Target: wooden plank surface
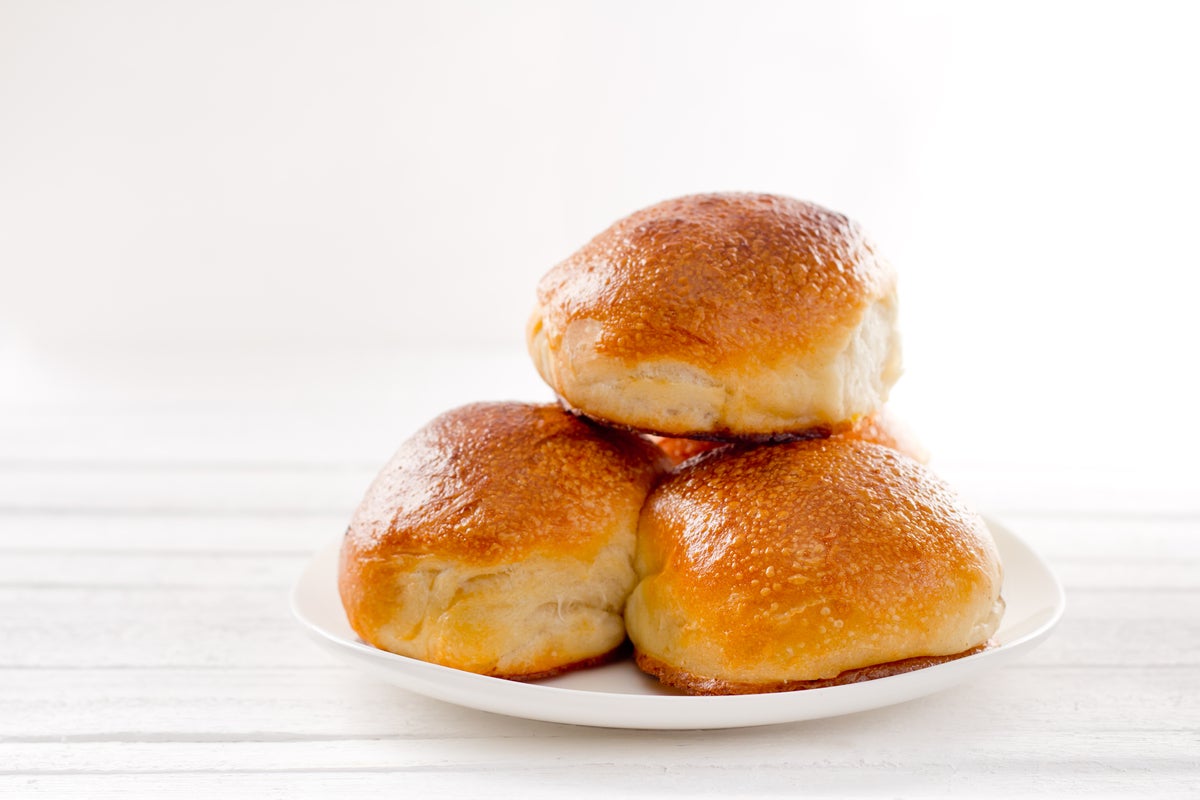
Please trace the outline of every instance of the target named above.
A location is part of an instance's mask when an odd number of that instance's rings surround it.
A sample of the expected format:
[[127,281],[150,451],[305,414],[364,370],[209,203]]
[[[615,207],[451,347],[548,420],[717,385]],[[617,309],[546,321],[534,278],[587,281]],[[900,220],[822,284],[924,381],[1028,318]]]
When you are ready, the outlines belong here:
[[[1132,475],[1109,465],[1025,467],[960,458],[943,464],[946,473],[1047,558],[1067,588],[1068,611],[1057,633],[1024,660],[952,690],[893,707],[825,720],[736,731],[611,731],[533,722],[472,711],[411,694],[351,671],[315,648],[289,618],[288,588],[315,549],[337,539],[371,475],[399,439],[471,386],[460,383],[421,395],[392,388],[368,399],[352,422],[353,401],[282,366],[257,376],[245,363],[228,367],[246,404],[217,383],[155,382],[137,365],[42,380],[26,392],[0,395],[0,600],[0,796],[141,796],[326,797],[358,792],[411,796],[785,796],[805,795],[1129,796],[1184,797],[1200,795],[1200,503],[1189,475]],[[344,387],[370,385],[372,358],[330,368]],[[523,392],[528,382],[509,373],[513,360],[499,359],[482,367],[494,384]],[[417,359],[396,360],[416,381],[433,379],[437,370]],[[306,396],[298,408],[275,414],[279,397]]]
[[[41,790],[70,793],[88,785],[71,777],[94,776],[117,792],[131,775],[149,775],[162,791],[180,790],[191,777],[246,776],[230,786],[242,791],[263,775],[298,777],[359,774],[369,785],[382,786],[387,775],[421,776],[416,786],[465,790],[474,779],[570,781],[584,774],[597,781],[615,765],[647,791],[686,788],[715,794],[765,770],[774,777],[755,790],[785,792],[815,769],[829,785],[866,792],[899,764],[915,792],[938,791],[947,770],[974,777],[984,794],[1012,789],[1084,792],[1122,787],[1185,796],[1198,776],[1195,745],[1200,738],[1200,631],[1195,613],[1200,597],[1192,560],[1165,557],[1175,540],[1185,552],[1194,538],[1187,523],[1140,521],[1126,528],[1110,522],[1101,556],[1056,558],[1072,606],[1058,633],[1022,662],[972,684],[897,707],[842,718],[742,732],[683,733],[602,732],[505,718],[450,706],[364,679],[317,652],[286,618],[285,589],[307,556],[306,548],[272,551],[287,527],[248,527],[229,550],[140,550],[6,549],[0,573],[0,620],[5,620],[0,712],[0,764],[12,765],[0,787],[34,776]],[[1035,758],[1040,781],[1024,784],[1007,770]],[[660,783],[663,763],[690,778]],[[515,767],[510,751],[534,750]],[[171,525],[158,518],[160,534],[173,539]],[[1055,522],[1027,518],[1030,529]],[[1143,556],[1145,539],[1159,546]],[[1079,545],[1057,542],[1069,554]]]

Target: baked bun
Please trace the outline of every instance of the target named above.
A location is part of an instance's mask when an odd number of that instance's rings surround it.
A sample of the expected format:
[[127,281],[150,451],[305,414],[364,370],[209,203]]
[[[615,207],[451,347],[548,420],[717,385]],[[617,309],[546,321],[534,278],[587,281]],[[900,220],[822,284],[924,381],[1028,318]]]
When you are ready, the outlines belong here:
[[1002,570],[995,544],[982,518],[965,507],[948,486],[912,459],[882,446],[844,438],[829,438],[754,448],[736,447],[699,456],[662,481],[648,499],[640,523],[637,568],[640,579],[626,606],[626,625],[640,666],[667,684],[694,694],[728,694],[793,690],[886,675],[961,656],[985,645],[999,624],[1004,605],[1000,595]]
[[[905,425],[885,407],[875,413],[858,421],[853,427],[838,435],[847,438],[878,444],[898,451],[922,463],[926,463],[929,457],[928,452]],[[678,465],[692,457],[724,445],[719,441],[650,436],[650,438],[671,460],[674,465]]]
[[405,442],[369,488],[346,533],[340,557],[339,590],[351,626],[364,641],[391,652],[473,672],[514,679],[542,677],[602,660],[625,640],[622,607],[636,580],[632,564],[639,511],[654,481],[668,464],[652,445],[636,436],[591,425],[553,405],[481,402],[440,415]]
[[901,370],[894,274],[856,224],[839,214],[807,202],[764,194],[710,194],[685,197],[654,205],[616,223],[547,274],[539,284],[537,305],[527,328],[528,347],[539,372],[569,408],[612,424],[667,436],[769,440],[807,431],[838,432],[881,406]]

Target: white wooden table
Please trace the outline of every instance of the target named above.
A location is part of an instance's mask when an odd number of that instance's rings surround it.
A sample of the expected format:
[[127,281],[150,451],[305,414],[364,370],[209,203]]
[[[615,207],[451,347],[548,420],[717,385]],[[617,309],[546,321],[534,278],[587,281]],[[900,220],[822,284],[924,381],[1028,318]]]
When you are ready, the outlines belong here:
[[661,732],[592,729],[504,718],[428,700],[362,676],[328,658],[307,640],[288,615],[288,588],[313,550],[337,537],[371,476],[400,440],[438,411],[468,400],[546,397],[521,355],[427,357],[357,353],[115,354],[99,351],[69,356],[9,353],[0,386],[0,796],[170,796],[337,797],[366,792],[398,797],[484,796],[1053,795],[1188,797],[1200,795],[1200,496],[1196,474],[1113,473],[1087,464],[1048,467],[1032,453],[1025,464],[953,458],[934,466],[1046,556],[1066,586],[1069,611],[1051,639],[1023,661],[944,693],[890,708],[813,722],[729,731]]

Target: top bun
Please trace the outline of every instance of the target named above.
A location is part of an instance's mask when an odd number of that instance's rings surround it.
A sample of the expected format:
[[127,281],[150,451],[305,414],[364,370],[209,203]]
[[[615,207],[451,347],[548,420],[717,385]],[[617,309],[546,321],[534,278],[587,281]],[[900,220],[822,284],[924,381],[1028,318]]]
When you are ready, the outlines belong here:
[[538,303],[527,327],[529,348],[539,372],[570,408],[603,421],[665,436],[760,440],[843,430],[880,407],[901,371],[894,275],[855,222],[814,204],[765,194],[705,194],[669,200],[620,220],[546,275],[538,287]]

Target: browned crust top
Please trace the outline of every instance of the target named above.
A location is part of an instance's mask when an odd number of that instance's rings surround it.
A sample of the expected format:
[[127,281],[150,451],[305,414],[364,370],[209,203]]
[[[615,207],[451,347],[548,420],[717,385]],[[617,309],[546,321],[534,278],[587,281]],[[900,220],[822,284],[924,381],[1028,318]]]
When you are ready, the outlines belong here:
[[538,299],[552,334],[551,347],[558,349],[565,328],[573,321],[591,319],[601,323],[597,352],[628,361],[670,357],[711,369],[743,364],[748,352],[767,364],[782,355],[806,354],[824,344],[833,331],[854,325],[864,306],[887,291],[895,277],[858,226],[844,216],[812,203],[775,195],[730,193],[685,196],[654,205],[619,221],[553,269],[540,281]]
[[806,642],[809,657],[841,650],[846,636],[870,637],[883,624],[916,634],[930,620],[972,604],[982,584],[998,572],[999,557],[982,518],[965,506],[949,486],[910,458],[879,445],[838,437],[751,448],[733,445],[704,453],[681,465],[655,488],[642,511],[637,569],[648,581],[670,587],[671,602],[696,630],[720,631],[723,651],[738,660],[734,668],[770,660],[778,644],[821,633],[819,640]]
[[401,446],[370,487],[347,529],[343,552],[343,565],[404,555],[438,555],[472,564],[508,563],[537,553],[586,555],[599,545],[598,534],[610,532],[614,509],[634,514],[666,462],[656,448],[639,437],[589,424],[556,406],[519,403],[478,403],[452,410],[432,420]]

